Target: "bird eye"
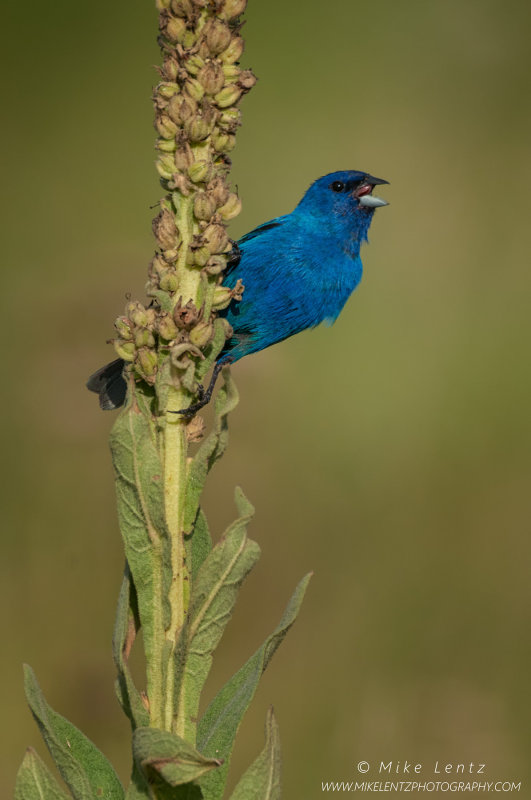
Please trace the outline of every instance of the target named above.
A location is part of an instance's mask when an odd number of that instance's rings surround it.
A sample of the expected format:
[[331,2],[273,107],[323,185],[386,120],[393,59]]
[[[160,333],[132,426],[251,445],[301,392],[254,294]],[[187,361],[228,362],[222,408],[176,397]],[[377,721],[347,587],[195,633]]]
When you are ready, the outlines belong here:
[[345,185],[344,182],[340,181],[334,181],[330,186],[331,189],[335,192],[341,192],[345,189]]

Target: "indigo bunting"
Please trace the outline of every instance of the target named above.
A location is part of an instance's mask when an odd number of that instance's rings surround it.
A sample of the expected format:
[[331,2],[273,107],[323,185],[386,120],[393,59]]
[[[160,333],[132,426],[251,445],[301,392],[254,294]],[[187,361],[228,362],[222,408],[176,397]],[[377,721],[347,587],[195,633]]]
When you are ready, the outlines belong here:
[[[266,222],[242,237],[235,245],[224,275],[223,285],[234,290],[239,279],[244,287],[241,299],[232,301],[219,315],[225,317],[232,327],[232,334],[217,359],[210,384],[206,392],[201,389],[199,402],[180,412],[190,416],[210,400],[217,375],[222,367],[323,322],[330,324],[336,320],[348,298],[360,282],[362,274],[361,245],[366,241],[375,208],[386,205],[386,201],[372,195],[373,186],[389,182],[359,171],[339,171],[320,178],[311,185],[297,206],[291,213]],[[117,408],[124,403],[127,386],[122,374],[124,362],[119,358],[92,375],[87,382],[87,387],[100,395],[100,406],[105,409]]]

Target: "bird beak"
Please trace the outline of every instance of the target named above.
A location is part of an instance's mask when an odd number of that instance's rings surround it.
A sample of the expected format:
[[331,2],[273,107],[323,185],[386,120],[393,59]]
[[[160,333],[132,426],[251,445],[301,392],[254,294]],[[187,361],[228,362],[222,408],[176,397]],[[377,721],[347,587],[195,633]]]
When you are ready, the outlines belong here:
[[368,174],[363,182],[354,193],[357,198],[358,198],[360,206],[363,206],[367,208],[375,208],[388,205],[388,202],[378,197],[372,195],[372,191],[375,185],[389,184],[389,182],[383,179],[376,178]]

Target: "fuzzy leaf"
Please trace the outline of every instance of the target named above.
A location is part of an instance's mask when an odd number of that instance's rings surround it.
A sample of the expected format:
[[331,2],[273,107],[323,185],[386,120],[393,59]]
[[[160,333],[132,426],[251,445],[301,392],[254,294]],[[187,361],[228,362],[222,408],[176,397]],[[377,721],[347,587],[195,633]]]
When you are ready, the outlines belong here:
[[201,755],[190,743],[167,731],[149,727],[136,729],[133,736],[133,753],[136,761],[152,780],[152,771],[162,778],[164,782],[173,787],[189,783],[195,780],[208,771],[219,767],[221,762],[217,759],[207,758]]
[[215,403],[215,422],[213,430],[201,445],[193,459],[188,472],[184,521],[184,528],[185,532],[191,531],[199,509],[199,501],[207,475],[216,461],[223,455],[228,443],[228,425],[227,416],[237,405],[239,398],[237,390],[228,369],[223,369],[224,382],[218,392]]
[[212,542],[206,517],[202,509],[199,509],[199,513],[197,514],[191,535],[185,538],[187,562],[190,566],[192,581],[194,581],[199,569],[210,552],[212,548]]
[[176,670],[177,682],[175,694],[186,723],[184,738],[195,740],[195,719],[197,719],[200,694],[211,666],[213,652],[231,615],[241,583],[259,558],[260,550],[257,544],[247,538],[245,529],[254,509],[240,490],[236,490],[236,503],[241,516],[228,529],[204,561],[193,584],[188,617],[177,646],[175,657],[178,663]]
[[148,411],[141,413],[138,407],[144,402],[141,393],[137,392],[133,401],[118,417],[112,430],[110,440],[115,473],[119,523],[124,541],[126,557],[136,591],[140,621],[142,628],[146,660],[149,664],[162,649],[161,638],[169,624],[168,581],[172,578],[168,570],[164,570],[164,564],[170,564],[169,543],[170,539],[166,524],[163,479],[163,469],[156,446],[156,432]]
[[32,748],[28,748],[17,775],[15,789],[15,800],[69,800],[70,796],[65,793],[42,760]]
[[65,782],[68,786],[75,800],[122,800],[124,792],[113,768],[106,758],[86,736],[62,716],[52,710],[45,700],[31,668],[24,665],[26,697],[34,717],[55,763]]
[[243,775],[231,796],[230,800],[277,800],[281,799],[281,758],[278,725],[274,716],[272,707],[268,713],[266,721],[266,744],[263,751]]
[[135,686],[130,672],[128,662],[131,649],[140,625],[138,614],[136,594],[131,578],[127,563],[119,597],[113,639],[113,659],[118,672],[116,683],[116,690],[119,701],[134,728],[149,724],[149,714],[142,700],[141,694]]
[[261,676],[298,615],[311,576],[311,572],[301,580],[294,592],[277,627],[256,652],[224,686],[210,704],[199,722],[197,739],[200,750],[206,754],[224,759],[223,765],[214,773],[207,775],[202,779],[201,784],[209,800],[218,800],[222,797],[234,741],[241,721],[255,693]]

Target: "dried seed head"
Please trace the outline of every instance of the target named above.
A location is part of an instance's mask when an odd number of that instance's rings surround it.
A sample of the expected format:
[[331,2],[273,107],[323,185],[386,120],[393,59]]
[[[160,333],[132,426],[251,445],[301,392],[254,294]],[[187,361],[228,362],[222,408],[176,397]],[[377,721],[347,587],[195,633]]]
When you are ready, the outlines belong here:
[[215,56],[224,51],[228,46],[231,40],[232,36],[230,28],[222,21],[214,18],[209,20],[204,27],[204,31],[206,44],[211,55]]
[[189,330],[197,324],[201,316],[201,312],[196,307],[194,303],[190,300],[184,305],[182,303],[182,298],[179,298],[175,306],[173,313],[173,319],[177,327],[181,329]]
[[132,328],[131,321],[127,317],[123,316],[116,319],[114,325],[116,331],[121,339],[126,340],[132,340]]
[[223,131],[233,133],[241,123],[241,113],[238,108],[232,107],[223,110],[218,120],[218,126]]
[[204,245],[193,250],[193,254],[194,258],[193,265],[203,269],[209,261],[211,257],[211,253],[209,247]]
[[204,114],[196,114],[185,122],[184,129],[191,142],[197,142],[204,141],[210,134],[215,124],[215,120]]
[[217,275],[221,273],[226,267],[226,259],[221,255],[211,255],[204,267],[205,272],[210,275]]

